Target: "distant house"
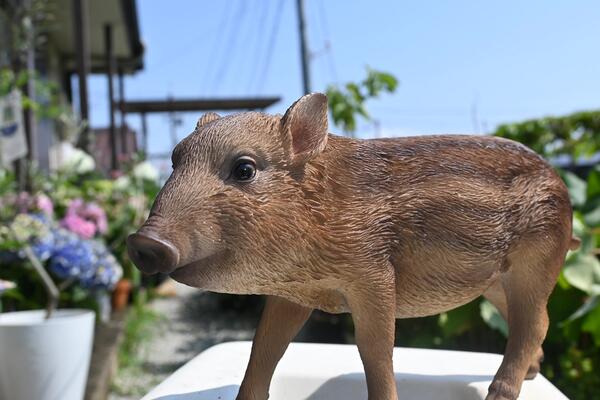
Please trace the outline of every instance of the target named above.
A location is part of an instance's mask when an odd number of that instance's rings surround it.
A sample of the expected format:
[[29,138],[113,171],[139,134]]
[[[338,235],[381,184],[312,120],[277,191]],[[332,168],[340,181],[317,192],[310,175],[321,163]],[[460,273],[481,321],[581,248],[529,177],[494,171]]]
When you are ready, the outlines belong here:
[[[92,137],[94,138],[90,153],[95,159],[97,169],[108,175],[111,170],[111,146],[109,128],[92,129]],[[120,155],[119,162],[130,161],[132,155],[136,153],[139,149],[138,145],[136,132],[126,125],[125,124],[125,129],[119,132],[119,136],[124,135],[125,139],[121,138],[119,144],[121,144],[125,141],[127,151],[120,151]]]
[[[88,74],[105,74],[112,73],[114,80],[112,97],[107,104],[113,104],[122,90],[117,84],[120,80],[117,76],[132,74],[142,69],[144,49],[140,38],[136,0],[47,0],[47,11],[52,17],[48,22],[45,36],[46,42],[42,48],[35,51],[35,69],[39,75],[55,83],[58,87],[65,102],[72,105],[74,110],[82,119],[87,120],[93,125],[94,121],[89,121],[87,80]],[[16,19],[15,7],[19,7],[26,2],[5,0],[0,0],[0,68],[24,68],[15,64],[15,43],[11,38],[11,25]],[[136,149],[135,134],[128,129],[124,140],[118,137],[114,141],[108,140],[109,128],[99,130],[95,135],[90,131],[88,136],[83,136],[91,144],[87,148],[98,160],[103,169],[107,158],[111,160],[113,146],[120,159],[123,144],[131,143],[126,150],[129,154]],[[41,119],[36,122],[32,135],[28,140],[33,151],[31,158],[36,159],[41,168],[48,168],[48,149],[56,140],[57,125],[55,121]],[[117,136],[121,133],[120,118],[114,120],[113,132]],[[96,135],[99,141],[95,146],[91,145]]]

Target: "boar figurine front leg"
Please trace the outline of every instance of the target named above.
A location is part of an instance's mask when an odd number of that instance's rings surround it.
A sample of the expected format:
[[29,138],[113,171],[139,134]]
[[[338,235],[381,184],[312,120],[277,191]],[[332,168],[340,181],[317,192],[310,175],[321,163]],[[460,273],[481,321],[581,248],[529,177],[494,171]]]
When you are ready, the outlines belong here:
[[[361,286],[350,290],[347,298],[354,322],[356,341],[365,369],[370,399],[396,399],[395,383],[392,362],[392,356],[394,341],[395,313],[393,272],[389,268],[387,273],[376,274],[373,285],[367,285],[365,281],[361,281]],[[276,366],[291,341],[308,318],[312,310],[279,297],[269,296],[255,336],[248,366],[237,399],[241,400],[268,399],[268,389]]]
[[483,295],[498,308],[510,327],[504,359],[489,389],[487,400],[517,400],[524,378],[536,376],[542,354],[541,347],[548,325],[546,306],[568,249],[577,247],[577,240],[572,238],[572,212],[567,190],[550,165],[526,147],[505,139],[475,136],[444,136],[357,140],[327,134],[327,99],[322,93],[303,96],[281,117],[252,112],[222,117],[209,112],[199,120],[194,132],[177,145],[173,152],[173,172],[158,195],[146,223],[127,239],[130,257],[141,270],[148,273],[162,272],[185,284],[216,292],[267,295],[267,302],[254,339],[249,363],[237,400],[266,400],[276,365],[313,310],[352,314],[357,346],[364,365],[369,400],[396,400],[397,396],[392,361],[395,319],[433,315],[461,306]]
[[304,324],[312,312],[311,308],[305,307],[276,296],[268,296],[263,313],[255,334],[249,363],[237,397],[240,400],[267,399],[271,380],[277,364],[283,355],[289,344]]

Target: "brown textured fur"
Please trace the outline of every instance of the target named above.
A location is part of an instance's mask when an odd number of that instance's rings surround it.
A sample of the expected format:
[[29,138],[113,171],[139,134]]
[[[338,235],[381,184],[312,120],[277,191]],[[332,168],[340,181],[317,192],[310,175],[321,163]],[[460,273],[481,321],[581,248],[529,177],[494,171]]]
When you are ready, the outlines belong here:
[[[518,143],[493,137],[439,136],[367,140],[355,140],[327,134],[327,99],[319,93],[302,97],[281,117],[251,112],[220,118],[215,113],[201,118],[196,129],[173,150],[173,173],[158,196],[147,222],[129,242],[132,258],[139,261],[140,237],[148,236],[170,245],[173,261],[157,267],[183,283],[217,292],[270,295],[254,341],[251,359],[237,399],[266,399],[276,363],[314,308],[333,313],[351,312],[355,323],[356,339],[366,372],[369,400],[397,399],[392,364],[395,319],[436,314],[460,306],[482,295],[492,301],[507,319],[510,331],[504,360],[491,385],[487,399],[516,399],[525,376],[533,377],[539,368],[542,342],[548,326],[546,304],[568,249],[578,244],[571,236],[572,211],[566,188],[555,172],[542,158]],[[252,182],[237,182],[229,175],[237,157],[249,156],[256,162],[257,172]]]

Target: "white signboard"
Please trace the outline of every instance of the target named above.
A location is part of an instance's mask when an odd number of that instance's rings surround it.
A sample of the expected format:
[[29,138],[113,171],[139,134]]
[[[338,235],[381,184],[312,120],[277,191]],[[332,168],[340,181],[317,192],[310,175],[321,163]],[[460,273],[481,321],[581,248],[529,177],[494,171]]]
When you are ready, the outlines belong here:
[[23,120],[23,111],[21,101],[21,95],[18,90],[14,90],[8,95],[0,99],[0,164],[7,169],[11,166],[12,162],[22,157],[26,156],[28,151]]

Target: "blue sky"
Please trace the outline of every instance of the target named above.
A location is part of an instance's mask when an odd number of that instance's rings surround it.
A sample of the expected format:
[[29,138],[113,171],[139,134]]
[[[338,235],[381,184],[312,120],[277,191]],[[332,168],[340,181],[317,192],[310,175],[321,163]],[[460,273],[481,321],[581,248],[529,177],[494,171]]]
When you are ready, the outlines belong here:
[[[482,133],[491,131],[497,124],[600,107],[600,3],[596,0],[425,1],[372,0],[368,1],[306,0],[306,15],[311,59],[312,91],[323,91],[328,84],[361,80],[365,75],[365,65],[392,73],[402,82],[396,93],[368,103],[369,110],[380,126],[379,134],[386,136],[440,133]],[[126,78],[126,98],[131,99],[178,97],[281,95],[282,101],[267,111],[280,114],[302,93],[295,0],[169,0],[138,0],[141,33],[146,46],[145,69],[136,75]],[[107,126],[106,80],[101,75],[90,79],[92,127]],[[171,151],[167,115],[159,114],[149,117],[150,152]],[[181,114],[183,124],[178,130],[179,139],[191,132],[200,114]],[[376,131],[372,123],[362,122],[359,126],[359,137],[372,137]],[[138,130],[140,123],[138,115],[130,115],[127,122]],[[330,132],[341,132],[332,126]],[[267,51],[272,40],[272,52]]]

